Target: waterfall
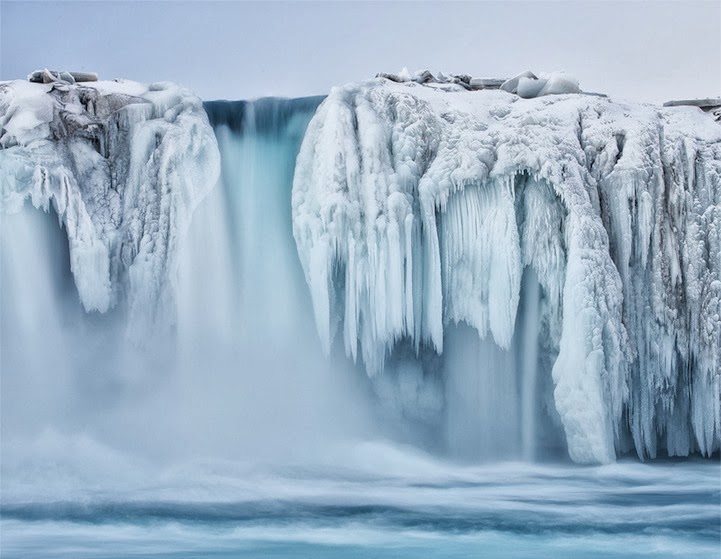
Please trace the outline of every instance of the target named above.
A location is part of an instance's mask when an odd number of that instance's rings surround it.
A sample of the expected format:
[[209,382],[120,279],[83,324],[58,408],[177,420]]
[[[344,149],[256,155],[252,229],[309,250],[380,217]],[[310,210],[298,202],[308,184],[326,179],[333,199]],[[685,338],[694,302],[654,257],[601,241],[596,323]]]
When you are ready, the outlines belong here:
[[[192,420],[185,427],[206,439],[209,433],[237,446],[236,454],[274,461],[287,456],[307,458],[321,451],[326,444],[354,434],[367,423],[364,400],[364,381],[345,360],[329,361],[322,353],[314,328],[310,305],[292,235],[290,195],[295,159],[305,128],[321,98],[295,100],[267,99],[244,102],[209,102],[204,104],[218,141],[221,157],[221,180],[197,210],[181,254],[178,278],[178,312],[179,392],[180,406]],[[214,402],[219,408],[207,410],[207,402]],[[196,440],[194,444],[211,445],[209,441]]]
[[538,384],[539,362],[540,306],[541,292],[537,277],[531,269],[527,269],[523,280],[521,293],[522,299],[519,311],[519,320],[523,321],[522,327],[515,330],[519,332],[521,357],[521,388],[520,393],[521,415],[521,440],[522,456],[524,460],[533,461],[536,455],[536,425],[538,421],[539,409],[538,403],[539,398]]

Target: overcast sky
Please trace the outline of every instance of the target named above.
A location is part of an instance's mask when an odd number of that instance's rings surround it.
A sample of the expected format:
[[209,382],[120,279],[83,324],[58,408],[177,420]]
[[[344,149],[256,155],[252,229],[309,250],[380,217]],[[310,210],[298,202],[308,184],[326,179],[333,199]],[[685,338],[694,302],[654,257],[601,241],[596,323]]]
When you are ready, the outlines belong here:
[[674,98],[717,96],[721,93],[721,0],[694,2],[368,2],[23,2],[0,0],[0,79],[22,78],[38,68],[96,71],[105,79],[120,77],[146,82],[172,79],[193,89],[203,98],[253,98],[266,95],[297,96],[326,93],[331,87],[373,76],[376,72],[426,68],[475,76],[506,77],[527,69],[535,71],[565,70],[578,76],[582,89],[609,93],[619,98],[658,102]]

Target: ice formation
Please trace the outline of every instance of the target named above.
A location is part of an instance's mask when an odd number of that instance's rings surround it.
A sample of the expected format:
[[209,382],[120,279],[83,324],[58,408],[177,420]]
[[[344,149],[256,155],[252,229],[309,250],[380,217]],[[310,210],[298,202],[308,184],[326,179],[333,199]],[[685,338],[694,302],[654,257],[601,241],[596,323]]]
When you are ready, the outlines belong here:
[[219,155],[216,141],[200,100],[187,90],[166,82],[148,86],[128,81],[108,81],[44,84],[17,81],[0,83],[0,197],[3,213],[19,212],[29,197],[35,208],[54,209],[67,233],[71,260],[70,267],[85,310],[104,312],[125,300],[131,330],[138,332],[139,321],[152,321],[172,296],[176,249],[196,205],[214,185],[219,174]]
[[[721,434],[721,127],[696,107],[663,108],[614,102],[601,97],[567,94],[524,99],[504,91],[473,91],[452,82],[438,88],[407,80],[380,79],[333,89],[309,125],[298,157],[293,188],[294,237],[312,296],[317,327],[326,352],[341,329],[346,353],[354,359],[360,354],[370,375],[378,375],[396,344],[410,340],[417,352],[427,347],[443,353],[444,329],[461,321],[475,328],[479,336],[507,349],[513,336],[524,268],[532,267],[542,288],[540,342],[544,355],[551,359],[555,406],[563,424],[571,458],[579,462],[608,462],[634,448],[639,456],[709,454],[719,450]],[[555,77],[542,84],[561,93],[577,90],[577,83]],[[521,76],[515,85],[533,97],[531,78]]]

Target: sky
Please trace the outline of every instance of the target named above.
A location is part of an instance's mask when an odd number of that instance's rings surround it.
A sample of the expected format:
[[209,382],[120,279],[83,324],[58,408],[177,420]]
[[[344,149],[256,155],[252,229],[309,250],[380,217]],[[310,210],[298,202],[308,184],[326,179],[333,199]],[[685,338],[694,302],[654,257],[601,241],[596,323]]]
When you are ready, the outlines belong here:
[[537,72],[562,70],[575,74],[584,90],[608,93],[616,98],[657,103],[672,99],[721,96],[721,1],[623,2],[596,1],[414,2],[178,2],[116,2],[26,1],[0,0],[0,80],[18,79],[39,68],[97,72],[102,79],[126,78],[144,82],[171,80],[191,88],[204,99],[247,99],[270,95],[293,97],[327,93],[332,86],[365,79],[382,72],[425,69],[483,77],[509,77],[527,69]]

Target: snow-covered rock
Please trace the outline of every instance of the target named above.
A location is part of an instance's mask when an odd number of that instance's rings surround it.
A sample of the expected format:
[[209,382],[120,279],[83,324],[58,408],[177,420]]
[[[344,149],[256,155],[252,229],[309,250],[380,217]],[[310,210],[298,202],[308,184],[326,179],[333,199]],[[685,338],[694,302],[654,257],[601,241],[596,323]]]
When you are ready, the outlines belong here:
[[171,297],[177,245],[197,204],[216,182],[219,174],[219,151],[200,100],[189,91],[169,83],[146,85],[128,81],[101,81],[78,84],[62,83],[41,84],[22,81],[0,82],[0,202],[3,213],[19,212],[27,199],[47,212],[52,205],[67,233],[71,261],[70,265],[82,304],[87,311],[105,312],[122,300],[128,302],[129,328],[136,328],[139,321],[153,321],[156,314]]
[[501,89],[524,98],[530,98],[547,95],[558,94],[581,93],[578,80],[574,77],[564,72],[541,73],[539,77],[530,71],[525,71],[509,79],[471,77],[465,74],[453,74],[447,75],[441,72],[434,74],[429,70],[420,70],[412,74],[406,67],[398,74],[386,73],[378,73],[375,78],[382,78],[397,83],[410,83],[429,86],[445,90],[460,87],[467,90]]
[[[612,102],[602,97],[568,94],[540,96],[544,88],[555,94],[577,90],[577,83],[562,76],[550,76],[531,100],[503,91],[473,91],[449,82],[442,90],[416,81],[380,79],[333,89],[310,123],[297,162],[293,190],[294,236],[312,297],[320,339],[328,352],[339,329],[349,357],[361,355],[370,376],[381,373],[386,357],[401,340],[442,353],[445,326],[464,321],[501,347],[509,347],[514,328],[524,266],[533,268],[542,288],[543,348],[553,361],[554,403],[563,423],[570,455],[577,462],[608,462],[633,447],[641,457],[654,457],[661,447],[671,455],[712,454],[721,443],[721,127],[697,108],[665,108]],[[512,89],[530,89],[531,76],[520,76]]]
[[532,98],[546,95],[561,94],[579,93],[581,92],[577,78],[563,72],[554,72],[547,74],[542,74],[538,77],[530,71],[525,71],[499,85],[501,89],[510,93],[514,93],[523,98]]
[[93,82],[98,81],[98,75],[95,73],[82,72],[52,71],[45,68],[45,69],[32,72],[28,77],[28,81],[36,83],[66,83],[73,84],[77,82]]

